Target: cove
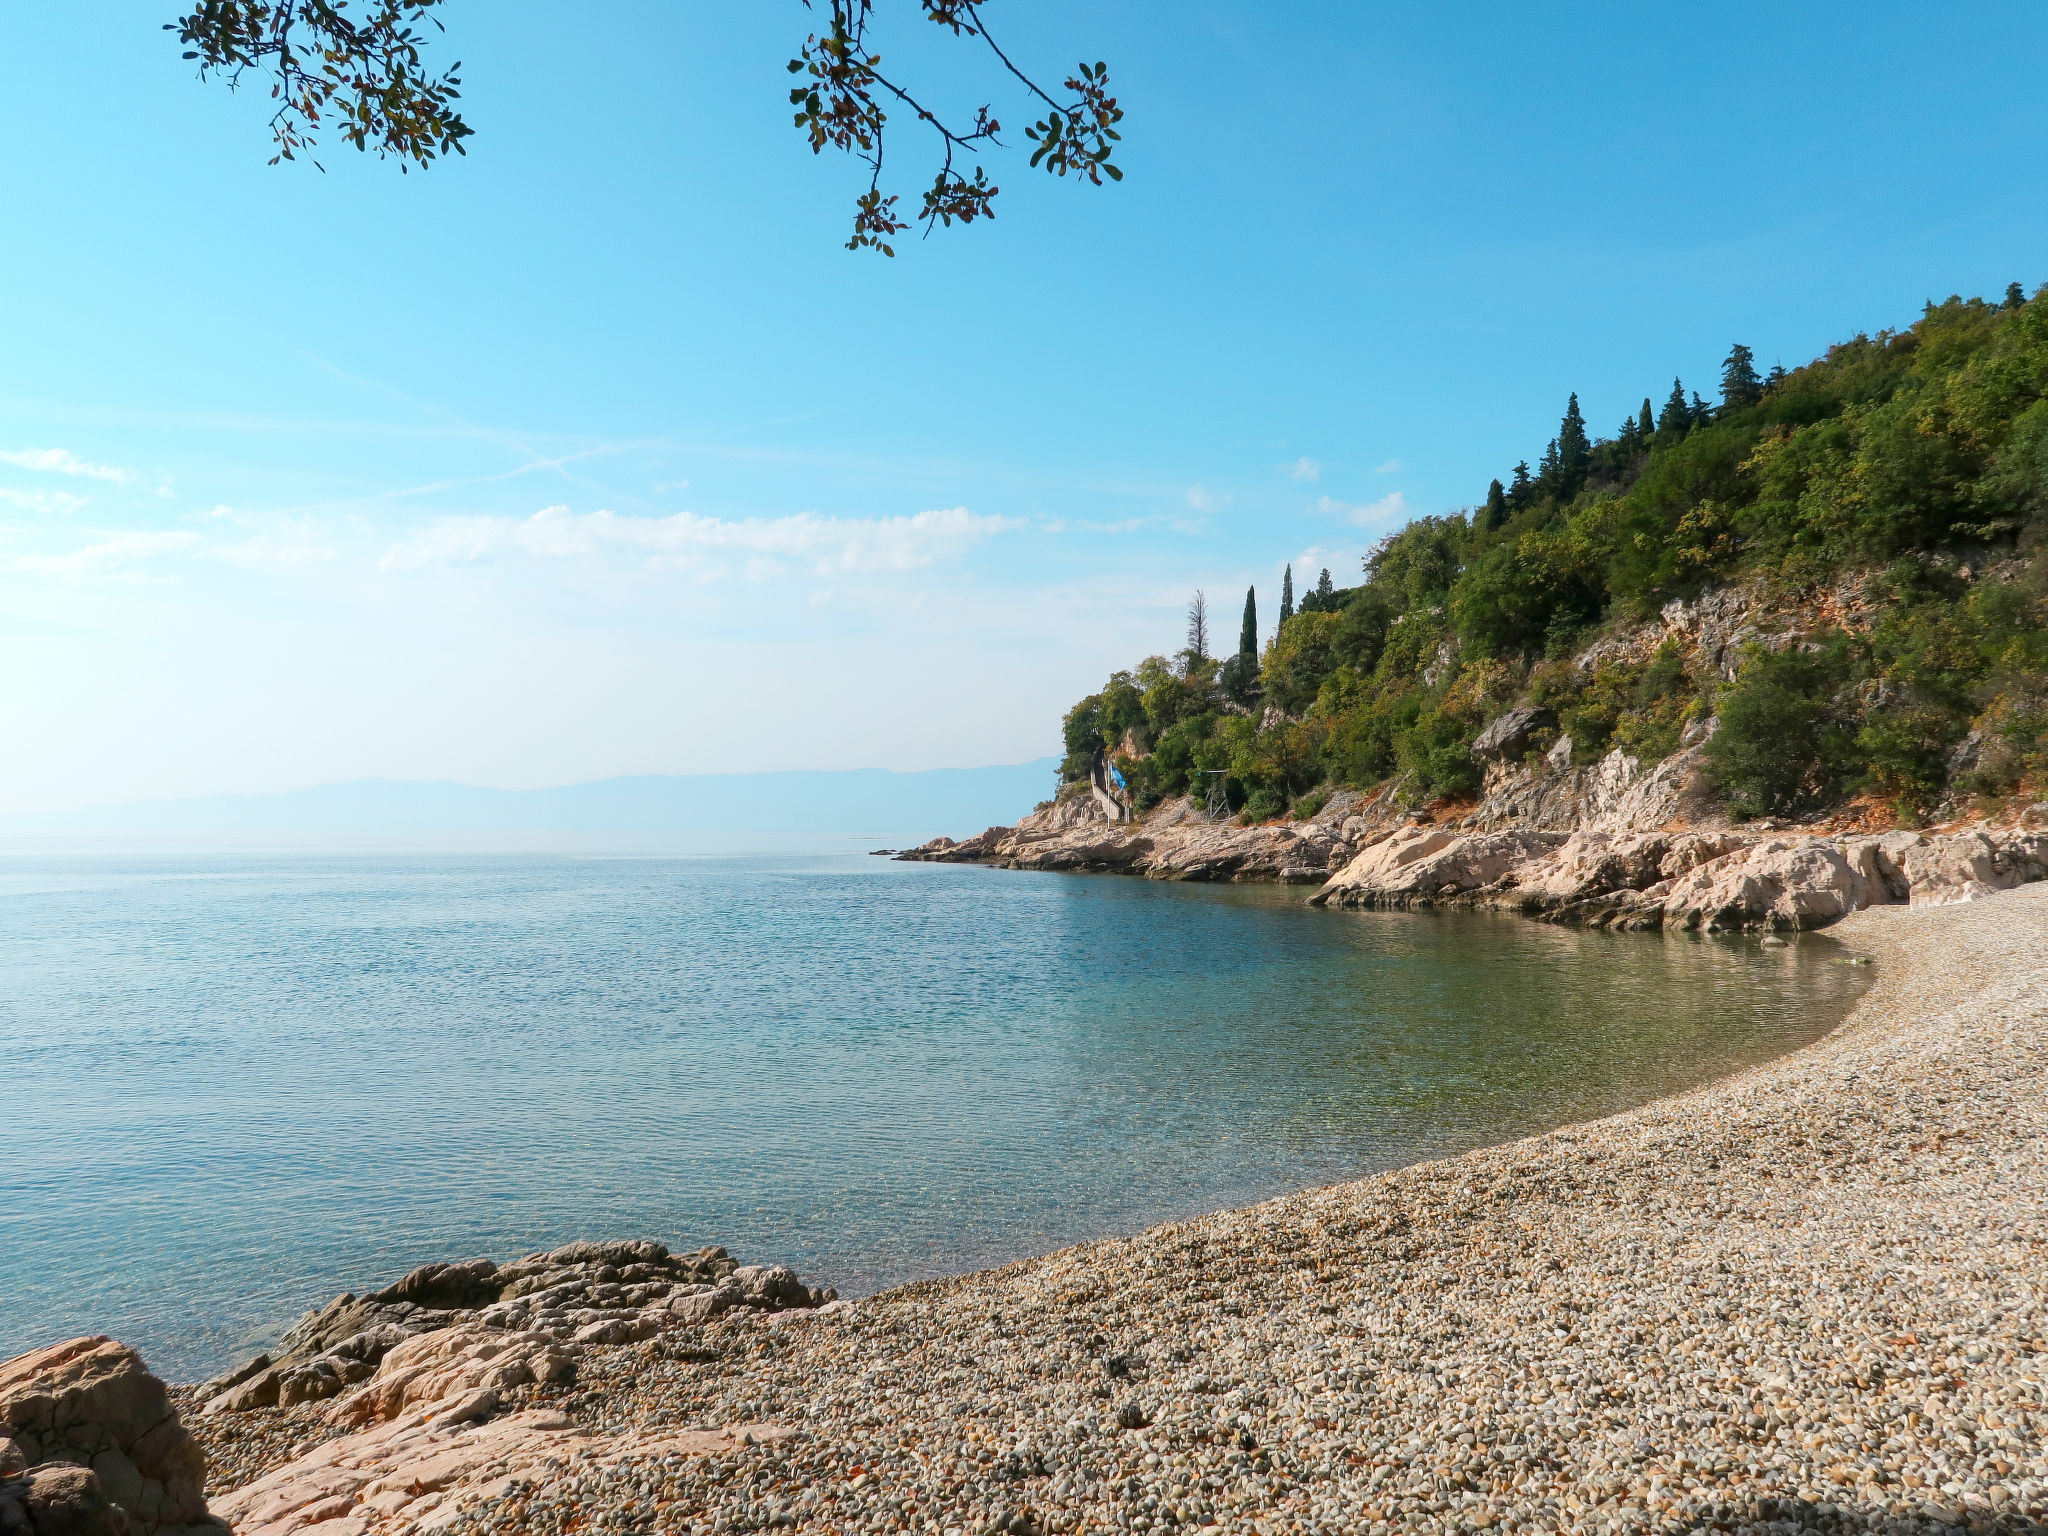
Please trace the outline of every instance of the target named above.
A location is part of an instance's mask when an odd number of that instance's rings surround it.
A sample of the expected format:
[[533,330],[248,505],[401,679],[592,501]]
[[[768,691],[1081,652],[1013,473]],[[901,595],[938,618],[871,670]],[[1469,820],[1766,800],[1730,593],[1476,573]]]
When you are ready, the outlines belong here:
[[1779,947],[1689,935],[1599,934],[1491,914],[1312,911],[1299,887],[1181,885],[824,855],[744,859],[580,859],[563,857],[15,858],[0,868],[0,1036],[9,1065],[0,1164],[0,1357],[77,1333],[113,1333],[171,1379],[197,1379],[271,1338],[303,1308],[433,1259],[514,1255],[580,1237],[643,1236],[787,1264],[849,1296],[1413,1162],[1630,1107],[1778,1055],[1832,1029],[1867,984],[1824,937]]

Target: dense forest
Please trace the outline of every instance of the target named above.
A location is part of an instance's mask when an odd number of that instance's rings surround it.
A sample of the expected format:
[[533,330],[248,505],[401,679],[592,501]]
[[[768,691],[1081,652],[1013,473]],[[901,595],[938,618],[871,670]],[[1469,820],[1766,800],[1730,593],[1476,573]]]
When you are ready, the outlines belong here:
[[[1066,716],[1064,776],[1082,779],[1099,747],[1112,753],[1142,810],[1220,769],[1231,807],[1247,821],[1310,813],[1335,785],[1370,787],[1392,780],[1415,803],[1471,797],[1481,784],[1472,741],[1491,716],[1520,701],[1549,707],[1582,763],[1620,746],[1648,763],[1677,751],[1688,723],[1717,716],[1706,771],[1739,815],[1802,815],[1860,796],[1911,824],[1950,798],[1988,802],[2041,790],[2048,763],[2048,465],[2048,284],[2029,300],[2016,283],[2001,302],[1955,298],[1930,306],[1911,329],[1857,336],[1801,369],[1758,377],[1749,348],[1733,348],[1714,404],[1674,383],[1660,408],[1649,399],[1608,438],[1591,435],[1574,394],[1535,471],[1520,463],[1467,512],[1416,519],[1375,546],[1355,587],[1323,581],[1295,607],[1289,578],[1276,630],[1260,654],[1250,596],[1238,652],[1211,655],[1205,619],[1185,650],[1118,672]],[[1811,624],[1790,644],[1747,650],[1733,678],[1710,675],[1677,643],[1598,660],[1594,640],[1651,621],[1665,604],[1735,584],[1760,602],[1827,614],[1826,594],[1863,577],[1867,617]]]

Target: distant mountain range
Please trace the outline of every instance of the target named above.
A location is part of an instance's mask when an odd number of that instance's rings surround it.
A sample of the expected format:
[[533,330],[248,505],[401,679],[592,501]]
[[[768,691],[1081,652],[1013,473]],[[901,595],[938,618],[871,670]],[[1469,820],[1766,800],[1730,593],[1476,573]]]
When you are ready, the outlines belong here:
[[453,783],[371,779],[273,794],[212,797],[0,817],[0,837],[18,845],[123,845],[131,843],[392,846],[622,851],[736,852],[908,845],[941,834],[961,836],[1015,820],[1053,792],[1057,758],[1014,765],[904,773],[885,770],[799,771],[751,774],[622,777],[548,789],[498,790]]

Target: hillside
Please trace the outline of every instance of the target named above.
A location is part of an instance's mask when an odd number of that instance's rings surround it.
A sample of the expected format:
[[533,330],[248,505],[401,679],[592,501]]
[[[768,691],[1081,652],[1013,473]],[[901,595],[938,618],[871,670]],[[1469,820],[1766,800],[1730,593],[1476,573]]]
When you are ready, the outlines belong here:
[[1570,825],[1600,781],[1660,782],[1661,807],[1694,823],[1754,820],[1871,828],[2014,810],[2043,794],[2048,755],[2048,286],[2029,301],[2015,284],[2002,302],[1949,298],[1905,330],[1856,336],[1799,370],[1758,378],[1746,347],[1731,352],[1716,406],[1674,382],[1660,410],[1649,400],[1609,438],[1590,435],[1575,396],[1535,471],[1520,463],[1464,513],[1415,520],[1374,548],[1355,587],[1324,585],[1283,618],[1259,656],[1155,655],[1110,679],[1066,716],[1062,778],[1080,785],[1100,750],[1120,769],[1139,813],[1220,776],[1240,822],[1311,818],[1343,789],[1414,810],[1484,811],[1483,824]]

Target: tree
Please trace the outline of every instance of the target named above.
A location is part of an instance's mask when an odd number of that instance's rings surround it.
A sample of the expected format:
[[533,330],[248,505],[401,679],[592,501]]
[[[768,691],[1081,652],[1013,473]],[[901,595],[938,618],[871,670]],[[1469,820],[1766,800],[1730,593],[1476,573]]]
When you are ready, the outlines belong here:
[[[402,171],[464,148],[473,131],[459,112],[460,62],[437,75],[425,62],[423,24],[445,31],[435,10],[444,0],[364,0],[360,20],[348,13],[348,0],[185,0],[193,8],[165,29],[175,32],[202,79],[219,73],[234,87],[251,69],[271,79],[273,164],[311,149],[330,118],[355,149],[400,159]],[[970,120],[950,125],[880,67],[881,55],[868,40],[877,0],[801,0],[806,9],[825,11],[825,24],[788,63],[794,120],[817,154],[830,147],[852,155],[869,168],[868,189],[857,198],[850,249],[872,249],[893,257],[892,238],[918,223],[926,229],[992,216],[998,190],[978,163],[970,179],[959,163],[989,147],[1002,148],[1001,125],[985,103]],[[1025,129],[1032,167],[1097,186],[1123,177],[1111,159],[1124,113],[1109,91],[1105,65],[1083,63],[1063,83],[1064,99],[1054,99],[990,35],[979,0],[916,0],[925,18],[959,38],[978,38],[1044,116]],[[913,221],[897,214],[898,195],[881,190],[885,130],[891,106],[906,111],[938,136],[941,163]]]
[[1496,477],[1490,483],[1480,525],[1482,531],[1494,531],[1505,525],[1509,515],[1507,495],[1501,481]]
[[1638,424],[1638,433],[1645,443],[1655,434],[1656,426],[1651,400],[1646,396],[1642,402]]
[[1238,652],[1241,656],[1256,658],[1258,650],[1255,586],[1248,587],[1243,614]]
[[1763,382],[1765,391],[1773,390],[1782,385],[1788,375],[1781,363],[1775,363]]
[[1197,588],[1188,606],[1186,652],[1195,659],[1206,659],[1209,655],[1209,634],[1207,622],[1206,598],[1203,590]]
[[1291,574],[1291,562],[1284,568],[1282,593],[1278,624],[1283,625],[1294,615],[1294,604]]
[[1508,501],[1511,509],[1519,511],[1530,503],[1534,494],[1534,485],[1527,461],[1518,461],[1514,468],[1508,492]]
[[1322,568],[1315,593],[1319,600],[1327,601],[1334,593],[1335,588],[1328,568]]
[[1666,437],[1683,436],[1692,424],[1692,417],[1681,382],[1675,378],[1672,391],[1659,414],[1656,424],[1657,434]]
[[1724,411],[1735,411],[1755,404],[1762,399],[1763,383],[1755,370],[1753,349],[1738,343],[1733,345],[1723,366],[1721,391]]
[[1591,443],[1575,391],[1570,397],[1557,440],[1557,468],[1560,481],[1560,494],[1566,497],[1573,495],[1583,484],[1591,456]]
[[2026,298],[2022,285],[2016,281],[2009,284],[2005,294],[2004,309],[2013,310],[2023,307],[2026,302]]

